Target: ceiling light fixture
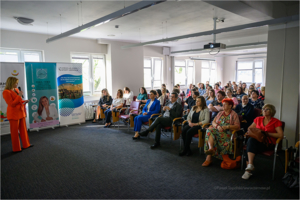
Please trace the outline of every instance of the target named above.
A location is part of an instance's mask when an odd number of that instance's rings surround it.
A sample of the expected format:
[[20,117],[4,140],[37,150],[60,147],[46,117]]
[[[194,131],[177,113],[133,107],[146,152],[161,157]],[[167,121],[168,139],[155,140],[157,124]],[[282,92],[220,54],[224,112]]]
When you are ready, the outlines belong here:
[[120,10],[95,20],[83,25],[68,31],[55,36],[46,40],[47,43],[52,42],[56,40],[64,38],[72,35],[89,29],[112,21],[119,18],[123,17],[136,12],[161,3],[166,2],[166,0],[154,1],[144,0],[140,2],[139,2]]
[[33,26],[31,23],[35,22],[33,21],[35,20],[23,17],[14,17],[14,19],[16,19],[20,24],[25,25]]

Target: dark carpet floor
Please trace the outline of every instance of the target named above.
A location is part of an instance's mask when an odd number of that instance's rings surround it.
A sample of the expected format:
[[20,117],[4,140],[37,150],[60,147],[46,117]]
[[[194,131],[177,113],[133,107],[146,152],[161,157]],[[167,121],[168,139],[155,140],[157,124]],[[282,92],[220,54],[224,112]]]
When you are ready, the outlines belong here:
[[132,141],[133,131],[127,132],[124,126],[119,130],[115,128],[104,129],[103,125],[93,124],[89,121],[85,124],[45,130],[38,132],[29,132],[30,142],[36,146],[15,154],[11,153],[11,144],[10,135],[1,136],[1,199],[114,199],[205,199],[209,198],[220,199],[287,199],[292,198],[299,199],[299,192],[293,192],[286,188],[281,179],[284,174],[284,168],[278,159],[275,182],[271,180],[272,158],[258,156],[255,162],[256,170],[248,181],[241,178],[244,172],[239,169],[233,170],[227,170],[220,168],[221,161],[214,159],[212,166],[206,168],[201,166],[205,159],[205,155],[199,155],[196,139],[191,146],[194,153],[192,157],[178,157],[179,141],[170,142],[170,138],[162,136],[161,147],[152,151],[149,147],[155,141],[153,132],[149,138],[143,138],[138,141]]

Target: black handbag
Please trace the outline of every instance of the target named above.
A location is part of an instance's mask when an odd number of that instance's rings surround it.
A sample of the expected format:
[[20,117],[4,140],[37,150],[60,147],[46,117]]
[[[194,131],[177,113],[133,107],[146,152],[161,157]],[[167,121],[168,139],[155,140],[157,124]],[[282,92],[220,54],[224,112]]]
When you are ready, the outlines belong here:
[[295,189],[299,189],[299,171],[297,169],[291,168],[291,170],[290,168],[284,176],[283,175],[282,181],[288,188]]

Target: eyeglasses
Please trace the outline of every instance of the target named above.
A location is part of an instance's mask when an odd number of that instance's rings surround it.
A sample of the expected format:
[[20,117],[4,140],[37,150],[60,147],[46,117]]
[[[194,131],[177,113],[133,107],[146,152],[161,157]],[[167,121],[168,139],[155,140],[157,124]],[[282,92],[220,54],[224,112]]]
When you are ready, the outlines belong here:
[[261,109],[266,112],[266,111],[270,111],[270,109]]

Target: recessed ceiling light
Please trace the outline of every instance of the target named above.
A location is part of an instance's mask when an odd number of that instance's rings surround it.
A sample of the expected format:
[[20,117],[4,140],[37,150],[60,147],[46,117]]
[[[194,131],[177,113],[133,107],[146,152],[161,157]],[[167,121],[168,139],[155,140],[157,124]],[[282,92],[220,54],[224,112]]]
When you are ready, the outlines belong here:
[[106,35],[112,37],[116,35],[111,34],[110,35]]

